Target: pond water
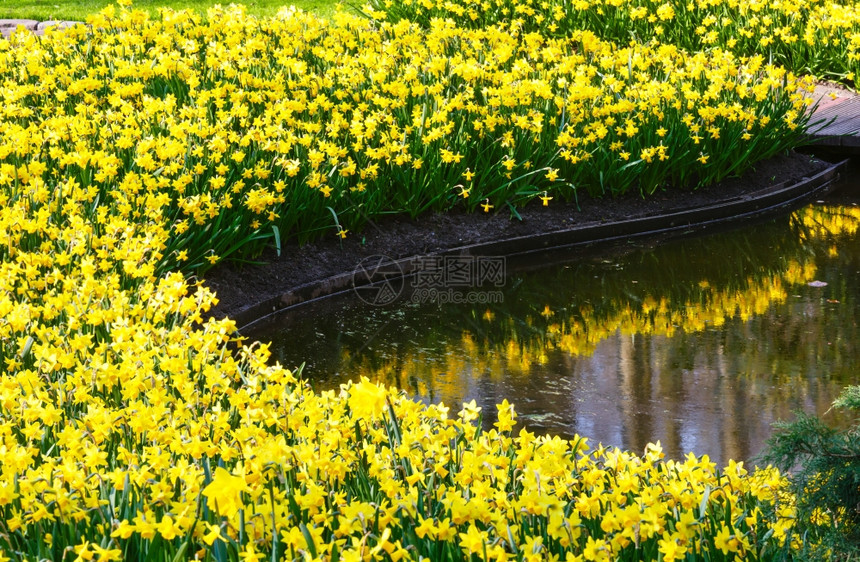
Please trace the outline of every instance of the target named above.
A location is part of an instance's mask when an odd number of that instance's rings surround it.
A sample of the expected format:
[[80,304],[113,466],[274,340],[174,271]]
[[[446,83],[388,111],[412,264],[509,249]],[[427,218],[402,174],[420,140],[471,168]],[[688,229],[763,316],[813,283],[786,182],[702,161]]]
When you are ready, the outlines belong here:
[[[860,281],[860,189],[842,190],[826,202],[813,204],[777,219],[718,233],[600,249],[600,254],[579,249],[523,261],[476,257],[423,264],[421,275],[406,282],[400,297],[387,305],[369,304],[366,293],[321,300],[270,319],[248,336],[272,343],[273,358],[290,368],[305,363],[303,373],[316,389],[336,388],[349,379],[364,377],[398,387],[426,402],[445,402],[453,415],[472,399],[482,408],[484,428],[495,422],[496,405],[507,399],[515,405],[521,424],[530,432],[589,437],[590,445],[616,446],[641,453],[648,442],[660,441],[668,457],[680,458],[689,452],[709,455],[714,462],[754,459],[771,433],[773,421],[792,418],[795,409],[823,415],[844,386],[860,383]],[[823,416],[831,423],[844,424],[837,411]]]

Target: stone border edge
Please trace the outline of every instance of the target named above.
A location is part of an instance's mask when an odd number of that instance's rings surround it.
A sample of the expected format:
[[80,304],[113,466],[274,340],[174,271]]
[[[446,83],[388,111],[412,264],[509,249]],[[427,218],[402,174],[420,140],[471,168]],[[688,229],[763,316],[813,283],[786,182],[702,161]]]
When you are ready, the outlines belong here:
[[43,35],[48,28],[55,28],[59,30],[63,30],[78,25],[87,26],[85,22],[66,20],[49,20],[43,21],[24,19],[0,19],[0,38],[8,38],[20,27],[37,35]]

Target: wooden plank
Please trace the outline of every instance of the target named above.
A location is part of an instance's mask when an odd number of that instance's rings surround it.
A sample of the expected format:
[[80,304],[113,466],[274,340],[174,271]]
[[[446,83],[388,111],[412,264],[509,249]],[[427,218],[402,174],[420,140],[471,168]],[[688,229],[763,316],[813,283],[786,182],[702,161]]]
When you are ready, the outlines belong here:
[[815,133],[819,135],[851,135],[860,130],[860,115],[856,115],[851,117],[845,117],[825,126],[815,129]]
[[832,101],[830,98],[826,98],[820,101],[818,105],[815,107],[814,114],[823,114],[826,112],[838,112],[840,106],[846,103],[850,103],[850,98],[838,98]]
[[827,118],[860,115],[860,100],[849,100],[838,105],[830,106],[822,110],[816,111],[813,114],[814,118]]
[[856,148],[860,147],[860,135],[847,135],[839,137],[841,141],[840,146],[845,147],[849,147]]
[[842,146],[842,137],[825,136],[811,135],[811,144],[818,146],[828,146],[837,147]]
[[812,96],[819,103],[811,117],[811,124],[809,130],[811,139],[816,146],[842,147],[855,153],[860,144],[860,102],[860,98],[854,93],[839,89],[832,90],[836,97],[830,98],[831,89],[819,84]]

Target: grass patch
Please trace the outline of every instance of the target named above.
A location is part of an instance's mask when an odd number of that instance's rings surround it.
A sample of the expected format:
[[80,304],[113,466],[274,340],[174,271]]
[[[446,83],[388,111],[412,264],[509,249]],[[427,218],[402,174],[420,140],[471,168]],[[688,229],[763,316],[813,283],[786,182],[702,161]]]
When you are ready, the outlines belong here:
[[[57,20],[84,21],[88,15],[95,14],[114,2],[108,0],[5,0],[0,7],[0,19],[32,19],[40,21]],[[333,0],[250,0],[243,3],[247,8],[249,14],[263,17],[275,15],[278,10],[285,6],[293,5],[303,10],[313,12],[326,18],[332,15],[337,2]],[[208,8],[219,3],[217,0],[136,0],[133,7],[149,12],[152,17],[156,16],[159,8],[166,7],[176,10],[189,9],[205,14]],[[226,6],[231,2],[227,0],[220,3]]]

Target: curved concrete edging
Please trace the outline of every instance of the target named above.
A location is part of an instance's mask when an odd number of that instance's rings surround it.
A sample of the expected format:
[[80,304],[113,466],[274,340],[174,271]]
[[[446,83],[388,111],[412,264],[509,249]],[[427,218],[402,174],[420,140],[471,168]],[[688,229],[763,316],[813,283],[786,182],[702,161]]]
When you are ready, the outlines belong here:
[[[649,236],[683,230],[697,230],[744,219],[774,215],[788,208],[799,206],[830,191],[849,161],[844,160],[811,177],[805,177],[795,182],[785,182],[742,196],[723,200],[707,206],[678,210],[665,214],[641,216],[619,221],[578,225],[560,230],[451,248],[446,250],[419,255],[424,257],[459,255],[472,255],[518,257],[553,250]],[[280,296],[250,305],[231,315],[241,331],[279,312],[318,299],[345,293],[368,283],[355,283],[354,272],[350,271],[290,289]],[[418,254],[389,262],[401,270],[405,279],[415,271],[415,259]]]

